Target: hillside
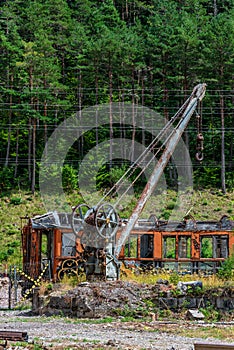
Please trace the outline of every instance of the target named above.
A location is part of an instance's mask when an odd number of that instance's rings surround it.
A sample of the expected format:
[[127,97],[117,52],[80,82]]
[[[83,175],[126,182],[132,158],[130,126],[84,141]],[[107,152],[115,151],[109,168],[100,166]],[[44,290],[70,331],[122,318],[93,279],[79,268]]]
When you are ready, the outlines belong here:
[[[189,211],[192,216],[197,220],[219,220],[223,215],[227,215],[234,221],[234,191],[223,195],[220,191],[203,190],[185,194],[178,200],[175,193],[169,191],[157,196],[151,197],[141,217],[148,218],[151,213],[162,219],[174,219],[181,220],[185,214]],[[15,264],[20,262],[20,251],[21,241],[20,237],[21,217],[30,216],[37,214],[42,214],[46,211],[38,193],[33,196],[29,193],[25,192],[14,192],[7,196],[0,198],[0,220],[1,224],[0,231],[0,239],[3,243],[0,249],[0,264],[8,263],[9,264]],[[132,200],[131,205],[127,204],[125,210],[123,205],[119,211],[121,218],[128,218],[134,204]],[[71,207],[78,204],[78,193],[71,193],[66,200],[71,203]]]

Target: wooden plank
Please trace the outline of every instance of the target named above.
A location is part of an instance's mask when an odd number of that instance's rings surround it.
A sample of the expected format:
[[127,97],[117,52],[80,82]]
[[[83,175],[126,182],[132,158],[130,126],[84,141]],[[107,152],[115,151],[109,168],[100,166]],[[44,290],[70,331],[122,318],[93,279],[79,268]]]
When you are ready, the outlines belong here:
[[219,350],[234,350],[234,344],[217,344],[201,343],[194,343],[194,349],[197,350]]
[[27,332],[16,331],[12,331],[8,330],[10,331],[0,331],[0,339],[15,341],[28,341],[28,336]]

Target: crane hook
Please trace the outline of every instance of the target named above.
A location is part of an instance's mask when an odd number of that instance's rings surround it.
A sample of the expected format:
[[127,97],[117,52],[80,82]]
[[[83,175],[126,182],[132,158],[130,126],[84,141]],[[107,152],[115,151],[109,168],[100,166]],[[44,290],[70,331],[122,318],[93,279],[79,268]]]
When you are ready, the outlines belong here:
[[199,162],[203,161],[204,157],[202,152],[200,151],[198,151],[195,156],[196,160]]
[[198,162],[200,162],[204,159],[203,152],[203,148],[204,150],[203,144],[204,138],[201,132],[197,134],[197,145],[196,150],[197,148],[197,152],[195,156],[195,157]]

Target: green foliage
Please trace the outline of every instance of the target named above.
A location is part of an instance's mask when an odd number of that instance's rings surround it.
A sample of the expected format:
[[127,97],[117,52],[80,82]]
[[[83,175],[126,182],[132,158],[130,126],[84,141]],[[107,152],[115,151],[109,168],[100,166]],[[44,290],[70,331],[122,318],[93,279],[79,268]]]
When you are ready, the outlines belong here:
[[200,308],[200,311],[204,314],[205,318],[207,321],[216,322],[220,321],[222,315],[221,315],[220,311],[219,311],[212,305],[208,305],[204,308]]
[[217,274],[220,279],[228,281],[228,280],[232,280],[234,277],[234,255],[233,253],[230,257],[223,262]]
[[18,197],[12,197],[10,201],[10,203],[14,205],[18,205],[21,204],[22,200],[22,198]]
[[171,213],[172,212],[168,210],[164,210],[162,213],[162,216],[161,214],[162,219],[167,220],[169,220]]
[[77,170],[73,168],[73,167],[66,164],[65,164],[62,171],[63,187],[65,191],[70,192],[78,189],[78,174]]
[[[51,197],[57,193],[57,187],[62,175],[64,190],[71,195],[78,190],[78,178],[81,162],[85,157],[84,176],[93,180],[88,190],[91,197],[97,189],[102,193],[114,185],[126,170],[125,156],[134,156],[134,149],[125,149],[117,166],[110,166],[111,150],[108,143],[111,138],[125,138],[146,146],[151,143],[152,135],[144,131],[145,115],[138,112],[132,115],[132,126],[124,125],[125,115],[120,113],[118,126],[112,120],[114,111],[108,110],[106,124],[99,126],[99,115],[91,112],[89,125],[83,125],[82,108],[112,102],[133,104],[134,108],[143,105],[155,110],[168,119],[177,111],[196,83],[205,81],[208,85],[203,105],[204,147],[204,160],[201,165],[193,161],[194,186],[199,189],[217,189],[221,188],[221,164],[222,128],[220,115],[222,111],[221,93],[223,97],[225,120],[225,171],[227,188],[231,192],[234,186],[233,167],[233,91],[234,45],[233,7],[230,0],[224,4],[199,0],[192,0],[185,3],[173,0],[157,1],[134,1],[134,6],[123,6],[123,1],[66,1],[36,0],[32,2],[24,0],[3,2],[1,8],[0,35],[0,47],[2,54],[0,66],[0,92],[1,114],[0,143],[1,156],[0,177],[0,197],[10,196],[3,208],[1,238],[16,234],[15,230],[6,228],[5,222],[11,223],[13,210],[18,216],[33,212],[29,197],[25,201],[18,195],[9,195],[10,191],[26,189],[34,193],[39,184],[39,177],[50,184],[49,190]],[[221,197],[214,207],[210,205],[211,199],[201,197],[193,209],[194,218],[216,218],[227,212],[233,216],[233,209],[228,198]],[[63,134],[58,136],[57,147],[47,169],[40,169],[40,160],[43,153],[48,151],[46,142],[63,120]],[[172,199],[162,201],[163,193],[157,202],[150,205],[159,218],[169,219],[175,206]],[[188,126],[185,140],[191,155],[196,153],[196,139],[193,121]],[[180,180],[171,161],[165,176],[167,185],[177,189]],[[63,166],[58,162],[59,156],[64,149],[65,138],[75,134],[78,138],[71,146]],[[102,142],[107,144],[103,157],[97,157],[90,151]],[[147,181],[142,175],[134,187],[134,192],[139,196]],[[66,124],[66,120],[74,114],[79,122],[74,130]],[[134,206],[134,198],[122,213],[128,217]],[[135,128],[136,120],[142,122],[142,129]],[[41,203],[33,213],[44,211]],[[229,207],[223,205],[222,201],[229,202]],[[200,208],[202,202],[206,210]],[[59,204],[57,196],[54,203]],[[2,258],[6,258],[4,251]]]
[[201,252],[201,257],[204,258],[211,258],[213,255],[212,246],[213,248],[212,241],[212,237],[204,237],[203,239],[202,237]]
[[177,285],[180,279],[180,277],[178,273],[174,271],[170,274],[169,280],[171,284],[172,283],[175,287]]
[[15,186],[15,181],[13,180],[14,176],[14,172],[12,167],[5,167],[1,170],[0,168],[0,195],[2,196],[4,195]]
[[131,321],[138,317],[139,315],[144,317],[148,316],[149,312],[148,308],[144,306],[139,306],[135,308],[130,307],[127,305],[125,305],[124,308],[117,308],[112,311],[114,311],[116,315],[121,316],[123,317],[122,321],[124,322],[127,321]]
[[[6,2],[2,3],[0,27],[2,60],[0,66],[0,100],[2,108],[0,138],[2,166],[0,170],[0,189],[3,193],[13,188],[27,188],[34,192],[38,182],[40,167],[37,162],[46,148],[46,142],[61,121],[65,120],[77,111],[82,125],[82,114],[79,114],[83,107],[112,102],[128,102],[153,108],[167,118],[175,113],[197,81],[203,81],[208,83],[207,93],[204,101],[203,122],[205,133],[205,158],[201,166],[193,161],[194,173],[194,183],[198,188],[211,187],[221,187],[221,146],[222,142],[220,114],[221,107],[220,90],[224,94],[225,128],[226,184],[228,189],[233,189],[233,120],[232,84],[234,63],[233,56],[233,7],[229,5],[213,4],[200,0],[187,2],[186,6],[173,0],[147,2],[134,0],[134,6],[123,6],[123,1],[80,1],[76,2],[60,0],[53,3],[49,0],[36,0],[29,4],[25,0],[18,2]],[[143,144],[150,142],[151,136],[138,129],[112,126],[111,114],[106,124],[97,129],[99,120],[97,115],[91,115],[90,120],[91,131],[82,130],[83,134],[71,147],[67,164],[63,168],[63,183],[66,191],[77,189],[77,174],[78,164],[89,151],[99,143],[114,137],[125,137]],[[111,187],[124,170],[122,166],[117,170],[101,163],[97,181],[97,188]],[[194,126],[192,122],[188,128],[188,145],[192,155],[195,151]],[[166,176],[168,186],[176,187],[179,180],[171,168]],[[58,175],[52,165],[48,170],[48,176],[53,180],[50,185],[57,184]],[[143,175],[134,189],[139,194],[146,183]],[[62,139],[55,153],[60,151],[64,144]],[[144,132],[144,118],[138,114],[136,118],[142,118],[142,127]],[[112,155],[109,148],[108,152],[107,163]],[[169,213],[164,213],[164,218],[168,217]],[[125,150],[133,154],[133,150]],[[171,204],[167,210],[173,209]]]

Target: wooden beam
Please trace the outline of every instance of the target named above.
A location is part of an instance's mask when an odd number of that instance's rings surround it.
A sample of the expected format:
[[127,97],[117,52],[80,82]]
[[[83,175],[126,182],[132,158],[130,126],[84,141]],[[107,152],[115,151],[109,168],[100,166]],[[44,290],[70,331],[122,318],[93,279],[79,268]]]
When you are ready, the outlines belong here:
[[27,332],[16,331],[8,330],[3,330],[5,331],[0,330],[0,339],[8,340],[13,341],[28,341],[28,336]]
[[216,344],[200,343],[194,343],[194,349],[197,350],[229,350],[234,350],[234,344]]

